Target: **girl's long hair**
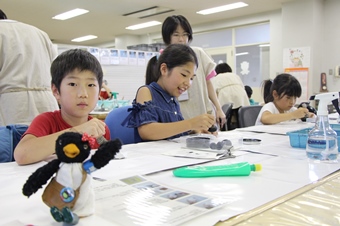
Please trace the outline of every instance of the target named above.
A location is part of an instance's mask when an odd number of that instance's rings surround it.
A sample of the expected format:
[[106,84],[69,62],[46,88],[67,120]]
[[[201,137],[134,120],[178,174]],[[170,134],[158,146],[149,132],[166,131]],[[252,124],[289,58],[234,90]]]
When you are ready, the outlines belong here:
[[150,59],[147,66],[145,80],[145,84],[148,85],[153,82],[157,82],[161,75],[160,66],[164,63],[166,64],[169,71],[170,71],[174,68],[179,66],[184,65],[190,62],[195,63],[196,67],[198,67],[198,61],[195,52],[189,46],[181,44],[170,44],[159,56],[155,56]]
[[302,92],[301,86],[299,82],[295,77],[290,74],[284,73],[277,75],[273,81],[271,80],[265,80],[262,85],[264,103],[273,102],[274,98],[272,94],[273,94],[274,89],[276,91],[280,99],[285,95],[293,97],[300,97]]

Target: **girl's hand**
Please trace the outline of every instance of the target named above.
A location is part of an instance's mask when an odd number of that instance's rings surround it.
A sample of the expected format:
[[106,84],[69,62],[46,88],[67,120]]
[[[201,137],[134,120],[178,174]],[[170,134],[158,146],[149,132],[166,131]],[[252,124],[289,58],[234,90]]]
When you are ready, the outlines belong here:
[[208,130],[211,126],[215,124],[215,119],[213,115],[209,114],[204,114],[197,116],[191,119],[189,119],[189,121],[191,125],[191,130],[203,131],[207,131],[209,134]]
[[307,117],[310,118],[314,118],[315,116],[315,114],[311,112],[308,112]]
[[212,132],[207,131],[209,130],[190,130],[192,131],[188,134],[211,134],[217,137],[218,133],[218,131]]
[[299,108],[293,112],[292,113],[293,117],[296,119],[298,119],[308,116],[309,111],[307,110],[309,109],[301,107]]
[[198,132],[201,134],[211,134],[217,137],[218,133],[218,131],[212,132],[207,131],[209,130],[202,130]]

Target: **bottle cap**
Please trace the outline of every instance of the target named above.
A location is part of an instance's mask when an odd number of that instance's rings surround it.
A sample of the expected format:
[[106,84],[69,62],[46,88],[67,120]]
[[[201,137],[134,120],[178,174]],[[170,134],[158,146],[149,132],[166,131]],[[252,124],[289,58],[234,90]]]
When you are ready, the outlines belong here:
[[97,142],[99,145],[103,144],[107,142],[106,138],[103,136],[99,136],[101,137],[96,138]]
[[260,164],[252,164],[251,166],[251,170],[254,171],[261,171],[262,169],[262,165]]
[[111,92],[113,97],[115,98],[113,99],[117,99],[117,95],[120,93],[115,92]]

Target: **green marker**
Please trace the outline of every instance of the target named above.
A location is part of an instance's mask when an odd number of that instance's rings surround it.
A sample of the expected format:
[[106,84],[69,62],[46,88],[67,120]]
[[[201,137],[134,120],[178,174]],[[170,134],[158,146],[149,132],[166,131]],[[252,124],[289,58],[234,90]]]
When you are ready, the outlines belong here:
[[173,170],[173,174],[178,177],[184,177],[191,178],[204,177],[227,176],[246,176],[250,175],[251,171],[259,171],[263,168],[261,164],[250,164],[247,162],[241,162],[239,163],[230,164],[226,165],[210,166],[193,166],[183,167]]

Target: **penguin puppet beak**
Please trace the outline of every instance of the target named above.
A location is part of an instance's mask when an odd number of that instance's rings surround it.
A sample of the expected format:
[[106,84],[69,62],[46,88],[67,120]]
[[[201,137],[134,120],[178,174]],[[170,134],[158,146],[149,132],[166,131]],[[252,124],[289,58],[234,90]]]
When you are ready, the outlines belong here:
[[67,157],[71,158],[75,158],[80,152],[79,148],[74,144],[72,143],[67,145],[63,148],[63,150],[64,152]]

